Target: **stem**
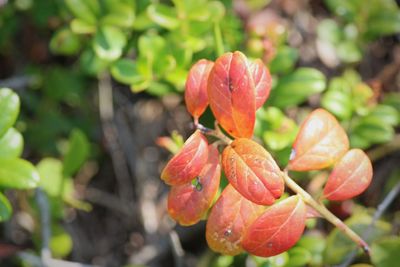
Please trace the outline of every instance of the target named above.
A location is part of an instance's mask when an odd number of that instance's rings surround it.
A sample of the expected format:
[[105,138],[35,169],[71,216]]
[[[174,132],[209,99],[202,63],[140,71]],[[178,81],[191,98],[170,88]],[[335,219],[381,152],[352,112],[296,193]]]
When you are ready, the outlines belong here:
[[232,142],[232,139],[231,139],[224,134],[223,133],[219,128],[218,126],[214,129],[208,128],[199,123],[195,124],[195,127],[204,134],[208,135],[213,136],[219,139],[228,145]]
[[287,171],[284,171],[284,175],[283,177],[286,184],[289,188],[302,197],[303,201],[317,211],[330,222],[334,225],[345,234],[359,246],[369,255],[369,247],[367,243],[357,234],[332,213],[323,205],[314,200],[309,193],[308,193],[302,188],[293,180],[288,176]]
[[221,56],[223,53],[224,55],[224,47],[222,38],[222,34],[219,22],[215,22],[214,25],[214,37],[215,41],[216,49],[218,56]]

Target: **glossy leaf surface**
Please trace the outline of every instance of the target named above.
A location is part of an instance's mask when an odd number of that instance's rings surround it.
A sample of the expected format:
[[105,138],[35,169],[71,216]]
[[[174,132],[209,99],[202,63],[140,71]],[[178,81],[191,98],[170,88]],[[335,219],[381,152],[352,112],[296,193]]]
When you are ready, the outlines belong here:
[[168,209],[169,215],[181,225],[192,225],[200,221],[212,204],[213,200],[217,193],[219,188],[221,169],[219,162],[219,154],[217,148],[211,145],[208,148],[208,161],[196,179],[195,183],[190,182],[186,184],[172,187],[168,197]]
[[247,58],[240,52],[226,53],[217,59],[210,73],[207,87],[209,103],[212,111],[219,124],[231,135],[235,137],[251,137],[254,129],[256,104],[255,97],[254,82],[251,74],[249,70]]
[[206,236],[207,242],[210,248],[215,251],[223,254],[236,255],[243,251],[241,244],[242,238],[244,233],[247,228],[265,209],[264,207],[255,204],[245,198],[230,185],[228,185],[224,190],[212,210],[208,218],[206,229]]
[[15,159],[0,159],[0,186],[4,188],[25,189],[30,189],[35,187],[38,185],[40,178],[38,173],[34,166],[29,162],[22,159],[17,158]]
[[256,105],[256,109],[260,108],[268,98],[271,88],[272,84],[272,80],[269,71],[264,64],[260,59],[257,59],[253,62],[249,62],[249,67],[251,74],[252,75],[255,87]]
[[12,89],[5,88],[1,88],[0,91],[0,108],[1,112],[0,119],[0,137],[2,137],[15,122],[17,118],[19,112],[20,106],[20,101],[18,95],[11,90]]
[[242,242],[243,248],[250,253],[257,256],[267,257],[279,254],[287,250],[295,244],[300,238],[304,230],[306,217],[306,206],[299,196],[292,196],[276,204],[269,208],[256,220],[252,223],[246,232]]
[[361,149],[352,149],[345,154],[336,165],[328,179],[328,180],[324,189],[324,196],[330,200],[345,200],[361,194],[369,185],[371,181],[373,172],[371,162],[366,154]]
[[185,100],[186,106],[190,114],[195,118],[197,118],[201,116],[205,110],[208,104],[207,90],[207,86],[209,74],[214,64],[214,62],[203,59],[197,62],[190,70],[187,78],[185,94]]
[[183,147],[167,164],[164,169],[161,175],[161,179],[167,184],[172,185],[180,185],[189,182],[193,179],[198,176],[200,172],[203,168],[207,161],[208,155],[208,144],[207,140],[200,131],[196,131],[192,136],[188,138]]
[[293,150],[289,164],[289,169],[297,171],[305,171],[322,169],[331,166],[345,154],[349,148],[349,142],[346,134],[344,130],[333,115],[323,109],[317,109],[310,114],[302,124],[293,146]]
[[246,198],[260,205],[270,205],[274,203],[275,199],[279,198],[282,194],[284,189],[284,183],[280,169],[270,154],[260,145],[249,139],[241,138],[235,140],[228,146],[224,150],[222,158],[223,169],[228,179],[235,189],[239,192]]

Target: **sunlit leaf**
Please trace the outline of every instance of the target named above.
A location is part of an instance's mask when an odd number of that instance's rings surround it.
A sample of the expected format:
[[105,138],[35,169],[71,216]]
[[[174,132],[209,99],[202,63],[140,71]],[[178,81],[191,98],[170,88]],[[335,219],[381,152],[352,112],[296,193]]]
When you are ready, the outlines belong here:
[[0,137],[4,135],[10,127],[14,124],[19,112],[20,104],[19,96],[10,89],[6,88],[0,88],[0,108],[1,112],[0,117]]
[[125,35],[119,28],[111,26],[103,26],[97,31],[93,41],[93,46],[94,50],[99,58],[105,60],[116,60],[122,55],[122,51],[127,41]]
[[[0,191],[0,222],[7,220],[10,218],[12,212],[12,208],[10,203],[6,197]],[[1,252],[1,247],[0,250]]]
[[196,177],[194,182],[178,186],[173,186],[168,196],[168,212],[172,218],[182,225],[192,225],[198,222],[204,215],[210,207],[217,193],[219,188],[221,169],[219,162],[219,153],[216,147],[210,144],[208,154],[208,160],[206,164],[203,168],[198,177]]
[[189,182],[200,174],[200,172],[203,168],[207,161],[208,155],[208,144],[207,140],[200,131],[196,131],[192,136],[188,138],[183,147],[168,163],[165,167],[161,175],[161,179],[166,183],[170,185],[181,185]]
[[246,57],[240,52],[226,53],[217,59],[210,73],[208,84],[208,96],[211,109],[220,125],[230,134],[235,137],[245,137],[250,138],[253,133],[255,121],[255,108],[256,106],[254,84],[253,79],[249,70]]
[[168,29],[174,29],[178,27],[180,23],[180,20],[179,20],[175,11],[176,10],[171,7],[163,4],[153,4],[148,7],[147,11],[147,15],[148,15],[150,19],[159,25]]
[[67,152],[65,155],[63,162],[63,174],[67,176],[71,176],[77,172],[82,165],[87,159],[89,155],[90,149],[90,145],[88,140],[86,136],[82,131],[78,129],[74,129],[71,133],[69,139],[69,147]]
[[373,243],[371,247],[371,259],[373,264],[378,267],[392,267],[397,266],[399,261],[400,241],[400,237],[396,236],[397,237],[388,237]]
[[226,176],[235,189],[239,192],[246,198],[260,205],[270,205],[274,203],[275,199],[279,198],[282,194],[284,189],[284,182],[282,177],[282,173],[271,155],[260,145],[249,139],[241,138],[235,140],[228,146],[225,149],[222,156],[222,164]]
[[0,186],[5,188],[26,189],[30,189],[35,187],[38,185],[40,178],[38,173],[34,166],[29,162],[25,160],[16,158],[17,159],[0,159]]
[[12,128],[11,128],[0,138],[0,158],[16,158],[22,155],[24,141],[22,136],[16,129]]
[[67,55],[72,55],[78,52],[81,46],[80,40],[79,37],[68,28],[62,28],[56,32],[53,36],[50,42],[50,48],[52,52],[56,54]]
[[68,8],[74,16],[82,20],[94,25],[95,24],[97,19],[96,16],[99,11],[100,8],[97,0],[88,0],[84,1],[78,0],[65,0],[65,3]]
[[370,184],[372,177],[372,165],[367,155],[361,149],[352,149],[345,154],[337,163],[328,179],[324,189],[324,196],[330,200],[345,200],[358,195],[364,191]]
[[270,75],[269,71],[264,64],[260,59],[256,59],[256,60],[252,62],[250,60],[249,64],[250,72],[253,78],[255,87],[256,105],[256,109],[260,108],[264,103],[268,97],[271,89],[272,83],[271,75]]
[[44,158],[38,163],[36,167],[40,175],[40,182],[39,184],[50,197],[59,197],[62,189],[63,177],[63,166],[61,161],[57,159],[53,158]]
[[212,209],[207,221],[206,232],[206,236],[207,242],[210,248],[215,251],[223,254],[236,255],[243,251],[241,244],[244,233],[249,225],[266,209],[262,206],[257,205],[246,199],[240,194],[229,184],[224,190],[216,203]]
[[348,151],[349,147],[349,142],[346,134],[344,130],[333,115],[323,109],[317,109],[310,114],[302,124],[299,132],[294,143],[291,158],[289,164],[289,169],[297,171],[303,171],[323,169],[332,165]]
[[292,196],[270,207],[256,220],[252,223],[246,232],[242,242],[243,248],[250,253],[257,256],[268,257],[279,254],[287,250],[295,244],[300,238],[305,228],[306,212],[306,206],[299,196]]
[[207,86],[209,74],[214,64],[214,62],[203,59],[198,61],[195,65],[193,65],[189,72],[186,83],[185,96],[185,100],[186,106],[190,114],[195,118],[199,118],[205,110],[208,104],[207,90]]

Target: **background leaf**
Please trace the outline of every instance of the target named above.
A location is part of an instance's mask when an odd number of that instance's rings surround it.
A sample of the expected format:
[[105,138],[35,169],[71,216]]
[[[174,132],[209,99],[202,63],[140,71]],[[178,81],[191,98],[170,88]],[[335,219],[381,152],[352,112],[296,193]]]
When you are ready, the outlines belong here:
[[6,197],[0,191],[0,222],[8,220],[10,217],[12,212],[12,208],[10,203]]
[[17,130],[13,128],[9,128],[7,132],[0,138],[0,159],[5,158],[16,158],[21,156],[23,149],[24,141],[22,136]]
[[20,106],[20,101],[18,95],[15,93],[10,89],[6,88],[1,88],[0,91],[0,108],[1,112],[0,119],[0,137],[2,137],[7,131],[15,122],[17,118],[19,112]]
[[71,133],[69,140],[69,147],[67,152],[64,157],[63,164],[63,174],[66,176],[71,176],[76,173],[87,159],[89,155],[90,149],[90,145],[88,140],[85,134],[81,131],[75,128]]
[[21,159],[0,159],[0,187],[8,188],[23,189],[30,189],[36,187],[40,181],[40,177],[37,171],[33,165],[29,162],[25,160]]

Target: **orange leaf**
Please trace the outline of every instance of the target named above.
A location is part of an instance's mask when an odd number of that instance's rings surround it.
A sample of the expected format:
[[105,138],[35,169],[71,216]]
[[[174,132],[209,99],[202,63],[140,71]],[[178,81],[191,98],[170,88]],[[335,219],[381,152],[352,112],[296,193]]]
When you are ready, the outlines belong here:
[[244,198],[229,184],[224,190],[216,203],[212,209],[207,222],[206,229],[206,237],[209,247],[213,250],[220,253],[230,255],[236,255],[242,252],[241,242],[245,229],[266,209],[262,206],[259,206]]
[[195,64],[191,68],[187,77],[185,93],[185,98],[186,106],[189,112],[194,118],[198,119],[202,115],[206,108],[208,104],[207,89],[207,83],[210,72],[214,64],[212,61],[201,59]]
[[253,133],[255,121],[255,115],[256,105],[254,83],[253,78],[249,70],[247,58],[239,51],[232,53],[226,53],[217,59],[210,73],[208,83],[208,97],[211,109],[219,124],[231,135],[235,137],[251,137]]
[[345,154],[349,148],[349,142],[346,134],[344,130],[333,115],[323,109],[317,109],[310,114],[302,124],[299,132],[294,143],[291,158],[288,166],[290,170],[301,171],[305,171],[322,169],[331,166]]
[[252,75],[254,81],[255,87],[256,105],[256,109],[260,108],[264,103],[267,99],[270,93],[271,88],[272,84],[271,76],[269,71],[264,64],[260,59],[256,59],[255,61],[251,62],[249,62],[250,71]]
[[275,199],[279,198],[282,194],[284,189],[284,182],[282,177],[282,173],[272,156],[260,145],[249,139],[241,138],[235,140],[223,150],[222,161],[223,169],[230,183],[234,186],[236,190],[249,200],[260,205],[270,205],[274,203]]
[[189,137],[180,151],[168,162],[163,171],[161,175],[161,179],[167,184],[172,185],[180,185],[189,182],[197,176],[198,176],[200,172],[206,163],[208,156],[208,150],[207,148],[208,144],[207,140],[200,131],[196,131]]
[[250,253],[257,256],[266,257],[277,255],[291,248],[300,238],[305,228],[306,214],[306,206],[299,196],[292,196],[270,207],[256,220],[250,225],[243,238],[242,244],[244,249]]
[[204,215],[211,206],[219,188],[221,168],[219,162],[219,153],[216,147],[210,144],[208,155],[208,161],[197,178],[197,184],[188,183],[183,185],[173,186],[168,197],[168,212],[172,218],[182,225],[192,225],[197,223]]
[[373,172],[371,162],[367,155],[361,149],[352,149],[345,154],[336,165],[328,179],[324,189],[324,197],[330,200],[344,200],[349,199],[362,193],[369,185],[371,181]]

